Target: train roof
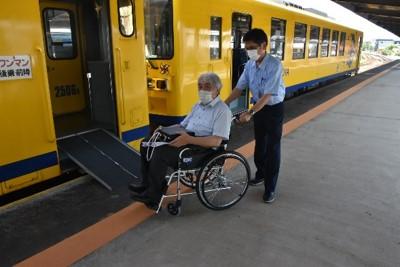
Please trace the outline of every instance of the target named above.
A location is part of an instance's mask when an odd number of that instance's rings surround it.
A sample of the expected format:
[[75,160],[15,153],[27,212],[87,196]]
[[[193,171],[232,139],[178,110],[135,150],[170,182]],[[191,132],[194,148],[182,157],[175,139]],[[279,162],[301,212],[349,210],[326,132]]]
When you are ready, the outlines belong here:
[[314,18],[328,23],[337,25],[353,31],[361,32],[363,31],[350,27],[349,27],[334,20],[328,17],[325,17],[316,13],[314,13],[310,11],[302,9],[281,3],[274,2],[270,0],[245,0],[252,3],[256,2],[260,4],[269,6],[273,6],[280,9],[284,9],[289,12],[299,14],[303,15],[302,16]]

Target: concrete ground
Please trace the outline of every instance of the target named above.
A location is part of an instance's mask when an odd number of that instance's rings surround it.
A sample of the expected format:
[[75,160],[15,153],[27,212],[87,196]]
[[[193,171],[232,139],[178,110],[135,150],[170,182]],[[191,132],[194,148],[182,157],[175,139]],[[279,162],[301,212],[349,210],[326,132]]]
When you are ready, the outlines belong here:
[[[77,179],[50,189],[34,196],[14,202],[13,201],[33,192],[37,192],[63,182],[64,180],[58,178],[26,189],[0,197],[0,266],[11,266],[54,245],[121,210],[132,204],[128,191],[125,186],[116,187],[114,191],[110,192],[101,187],[98,183],[89,177]],[[315,107],[333,98],[339,94],[367,79],[399,63],[396,61],[353,77],[327,84],[317,89],[285,101],[285,123],[289,122]],[[235,125],[232,130],[232,135],[229,145],[231,149],[236,149],[253,140],[252,123],[244,125]],[[184,217],[189,212],[185,205],[197,204],[195,199],[184,202],[185,208]],[[289,164],[284,162],[284,172],[286,172]],[[247,197],[251,197],[251,194],[262,194],[250,191]],[[282,183],[288,178],[282,177]],[[197,208],[193,212],[198,213]],[[164,218],[169,221],[169,217]],[[12,204],[4,205],[11,202]]]
[[165,211],[126,233],[104,247],[78,262],[75,266],[400,266],[400,93],[398,82],[400,71],[399,67],[283,139],[283,157],[277,201],[271,205],[261,202],[262,187],[251,188],[241,202],[229,210],[217,212],[205,209],[194,196],[184,199],[182,216],[178,217],[169,216]]

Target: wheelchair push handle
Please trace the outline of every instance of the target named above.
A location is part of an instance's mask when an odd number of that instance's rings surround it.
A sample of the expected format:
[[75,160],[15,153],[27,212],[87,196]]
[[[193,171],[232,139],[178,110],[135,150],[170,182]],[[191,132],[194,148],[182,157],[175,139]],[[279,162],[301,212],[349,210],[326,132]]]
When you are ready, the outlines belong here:
[[231,121],[231,123],[236,124],[240,123],[239,118],[240,118],[240,114],[242,113],[238,113],[238,114],[233,115]]
[[246,110],[247,111],[243,111],[236,114],[232,116],[232,118],[231,122],[234,124],[242,124],[242,122],[240,122],[240,116],[244,113],[248,111]]

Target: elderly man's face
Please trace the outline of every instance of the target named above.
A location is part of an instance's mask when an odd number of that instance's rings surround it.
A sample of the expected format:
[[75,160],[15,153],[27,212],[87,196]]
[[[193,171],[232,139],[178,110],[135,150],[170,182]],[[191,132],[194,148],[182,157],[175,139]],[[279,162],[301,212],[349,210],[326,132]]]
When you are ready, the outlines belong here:
[[198,88],[199,92],[201,90],[207,91],[212,93],[212,98],[214,99],[218,96],[218,92],[217,88],[210,83],[209,82],[205,82],[199,81],[198,84]]

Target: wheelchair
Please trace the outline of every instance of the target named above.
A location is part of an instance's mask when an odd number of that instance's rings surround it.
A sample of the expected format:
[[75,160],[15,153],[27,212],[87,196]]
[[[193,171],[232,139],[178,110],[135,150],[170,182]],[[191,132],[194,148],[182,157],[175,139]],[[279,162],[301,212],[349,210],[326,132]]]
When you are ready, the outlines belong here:
[[[247,191],[251,173],[249,165],[245,157],[238,152],[226,150],[228,144],[222,144],[219,148],[213,149],[207,149],[196,147],[185,147],[179,152],[178,168],[169,175],[166,176],[168,190],[172,183],[176,182],[176,192],[172,193],[164,193],[162,196],[156,212],[158,215],[166,199],[175,198],[175,201],[167,204],[167,211],[172,215],[178,215],[181,213],[182,201],[182,196],[197,194],[197,197],[204,206],[212,210],[223,210],[231,207],[240,201]],[[183,186],[192,191],[189,192],[183,191]]]

